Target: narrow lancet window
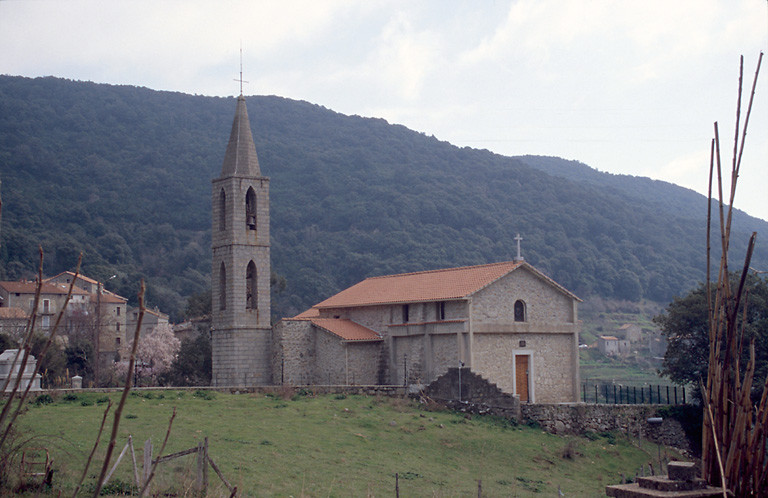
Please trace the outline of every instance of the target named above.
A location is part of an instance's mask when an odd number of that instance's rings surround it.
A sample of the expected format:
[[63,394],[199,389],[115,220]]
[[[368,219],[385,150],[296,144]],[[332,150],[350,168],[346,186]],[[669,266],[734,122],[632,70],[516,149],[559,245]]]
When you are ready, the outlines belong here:
[[525,302],[521,300],[517,300],[514,305],[514,322],[526,322],[526,309]]
[[257,305],[257,288],[256,281],[257,271],[254,262],[250,261],[247,267],[246,274],[246,309],[256,309]]
[[246,195],[246,223],[247,229],[252,230],[256,230],[257,226],[257,220],[256,197],[255,190],[250,186]]
[[227,292],[227,285],[226,268],[223,262],[220,266],[219,277],[219,310],[226,310]]
[[224,189],[221,189],[219,199],[219,230],[226,230],[226,194]]

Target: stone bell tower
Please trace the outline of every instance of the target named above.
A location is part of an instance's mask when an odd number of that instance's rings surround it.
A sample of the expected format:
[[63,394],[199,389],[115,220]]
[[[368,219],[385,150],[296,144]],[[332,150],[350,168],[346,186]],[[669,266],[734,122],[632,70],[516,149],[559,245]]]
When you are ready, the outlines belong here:
[[240,387],[271,384],[270,355],[271,340],[270,305],[270,250],[269,179],[262,176],[251,131],[244,97],[241,93],[237,100],[237,106],[220,176],[212,181],[212,385],[217,386],[233,386]]

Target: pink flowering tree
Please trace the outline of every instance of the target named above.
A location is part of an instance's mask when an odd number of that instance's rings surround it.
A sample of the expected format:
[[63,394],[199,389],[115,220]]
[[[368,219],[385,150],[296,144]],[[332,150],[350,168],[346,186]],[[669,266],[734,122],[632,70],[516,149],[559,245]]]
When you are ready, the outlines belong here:
[[[136,385],[157,385],[158,377],[169,370],[180,349],[180,340],[174,335],[171,325],[163,324],[155,327],[151,332],[140,337],[134,371],[129,373],[135,377]],[[116,372],[119,378],[126,378],[129,358],[124,358],[116,364]],[[128,342],[128,352],[132,347],[132,341]]]

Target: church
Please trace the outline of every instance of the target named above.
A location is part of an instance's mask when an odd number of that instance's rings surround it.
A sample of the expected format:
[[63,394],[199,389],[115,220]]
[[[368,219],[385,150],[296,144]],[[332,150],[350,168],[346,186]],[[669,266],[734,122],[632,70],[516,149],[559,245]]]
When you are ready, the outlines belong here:
[[578,314],[579,298],[523,260],[519,251],[514,261],[368,278],[324,300],[299,315],[270,325],[270,276],[269,179],[262,176],[250,128],[245,99],[240,94],[220,176],[212,181],[212,312],[213,386],[244,387],[259,385],[389,385],[426,386],[453,367],[465,367],[523,402],[554,403],[579,401]]

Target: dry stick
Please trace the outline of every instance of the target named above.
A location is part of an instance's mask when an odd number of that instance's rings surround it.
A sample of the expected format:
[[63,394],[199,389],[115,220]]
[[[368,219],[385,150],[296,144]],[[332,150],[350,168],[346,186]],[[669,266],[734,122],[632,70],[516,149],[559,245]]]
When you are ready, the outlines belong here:
[[127,451],[129,448],[129,444],[127,441],[123,449],[116,460],[114,465],[112,467],[108,473],[105,478],[105,484],[108,482],[111,477],[124,456]]
[[721,162],[719,132],[718,123],[714,122],[714,128],[717,172],[718,186],[719,215],[721,242],[721,259],[719,280],[721,280],[723,272],[727,273],[727,256],[728,248],[726,240],[725,217],[723,203],[722,167]]
[[[748,243],[747,253],[745,257],[745,263],[743,267],[738,289],[735,295],[735,300],[734,309],[738,311],[746,283],[746,279],[749,271],[749,266],[754,249],[757,233],[753,232]],[[735,327],[735,316],[734,314],[734,322],[733,327]]]
[[735,182],[738,177],[737,154],[739,142],[739,133],[742,91],[743,85],[743,66],[744,58],[742,54],[740,57],[740,62],[738,86],[736,112],[735,126],[733,150],[732,165],[731,192],[729,202],[729,206],[732,207],[735,194]]
[[[723,466],[718,443],[716,438],[714,438],[713,441],[717,457],[717,461],[720,472],[721,478],[721,482],[723,497],[726,498],[727,496],[727,491]],[[712,410],[709,401],[706,397],[703,397],[707,411],[709,420],[713,427],[712,426],[713,434],[715,431],[714,422]],[[700,387],[703,388],[703,383],[700,378]]]
[[[742,386],[740,392],[740,398],[737,405],[738,412],[737,423],[733,426],[737,433],[736,441],[739,443],[731,446],[731,451],[735,451],[732,462],[727,460],[726,470],[734,483],[741,471],[746,459],[751,453],[747,451],[741,451],[747,444],[748,434],[752,425],[750,394],[754,375],[755,365],[755,360],[754,337],[750,342],[750,360],[747,366]],[[743,488],[745,483],[740,482]],[[729,465],[731,470],[727,469]],[[747,461],[746,465],[750,465]]]
[[143,278],[140,283],[140,289],[138,294],[139,308],[139,313],[132,346],[125,386],[122,393],[121,399],[115,412],[111,436],[99,478],[93,496],[97,497],[100,493],[116,442],[121,415],[131,388],[132,377],[130,374],[134,369],[137,347],[140,336],[140,332],[145,310],[144,296],[145,286]]
[[[722,327],[722,316],[724,304],[728,295],[727,278],[723,279],[727,273],[727,246],[725,241],[726,233],[724,222],[721,161],[718,123],[714,122],[714,157],[717,168],[718,202],[721,240],[721,257],[718,276],[718,283],[713,311],[710,322],[710,337],[714,337],[714,348],[710,347],[710,355],[709,359],[710,365],[719,364]],[[718,401],[720,397],[722,384],[717,371],[710,367],[708,371],[707,388],[707,395],[710,401]],[[708,476],[714,475],[713,463],[709,458],[710,451],[707,435],[706,425],[703,434],[703,445],[704,453],[707,457],[704,467]],[[717,439],[723,430],[724,419],[720,420],[722,413],[718,412],[718,420],[712,419],[713,426],[712,439]]]
[[[58,314],[53,328],[50,333],[47,341],[40,353],[39,358],[42,360],[53,342],[61,322],[62,318],[71,298],[75,282],[79,274],[80,265],[82,260],[82,253],[80,253],[74,277],[71,282],[63,304]],[[32,382],[30,381],[19,400],[17,407],[15,411],[7,425],[0,441],[0,447],[2,447],[8,436],[12,427],[18,416],[32,386]],[[32,374],[32,380],[39,373],[40,363],[38,362]],[[37,288],[42,288],[40,283]]]
[[760,52],[751,90],[750,98],[749,102],[742,136],[741,145],[738,156],[737,165],[737,169],[741,168],[740,167],[746,135],[754,97],[756,88],[757,80],[759,73],[763,56],[763,52]]
[[[741,107],[741,101],[743,82],[743,56],[740,57],[739,80],[737,98],[734,144],[732,163],[730,193],[728,205],[728,215],[726,225],[726,235],[725,242],[727,247],[730,241],[730,232],[732,219],[733,207],[735,196],[738,177],[737,152],[738,146],[739,130]],[[727,254],[726,250],[723,254]]]
[[135,482],[137,487],[141,486],[140,478],[139,477],[138,470],[134,448],[132,441],[132,437],[130,434],[128,437],[128,443],[130,447]]
[[108,413],[112,405],[111,399],[110,400],[104,413],[97,436],[94,445],[87,461],[85,467],[78,483],[73,493],[73,498],[76,497],[79,491],[86,476],[94,455],[98,447],[105,423]]
[[[766,435],[768,432],[768,375],[764,384],[762,397],[758,413],[758,425],[759,433],[755,435],[756,444],[753,446],[759,449],[757,463],[755,472],[760,472],[756,482],[755,490],[759,491],[765,486],[768,478],[768,462],[765,462],[766,450]],[[758,468],[762,464],[762,469]]]
[[157,466],[162,455],[170,434],[173,422],[175,418],[176,414],[176,409],[174,406],[172,415],[169,421],[169,425],[163,442],[157,457],[152,464],[150,472],[140,491],[139,496],[144,496],[145,492],[146,492],[155,473]]
[[[710,150],[710,166],[709,171],[708,194],[707,218],[706,233],[706,288],[708,307],[708,315],[711,321],[713,314],[711,295],[711,225],[712,203],[712,189],[714,165],[715,142],[712,138]],[[711,334],[712,330],[710,327],[710,341],[712,338]]]
[[213,460],[209,455],[206,455],[208,462],[221,480],[230,491],[231,492],[236,492],[237,488],[232,486],[229,482],[225,477]]
[[[715,140],[712,138],[710,149],[710,166],[709,171],[708,194],[706,237],[706,290],[708,317],[709,333],[709,340],[710,344],[714,343],[715,336],[714,319],[715,312],[713,308],[711,285],[711,228],[712,206],[712,192],[714,165],[715,149]],[[709,447],[708,426],[704,424],[702,432],[702,458],[703,462],[708,462]],[[702,397],[709,395],[713,372],[708,370],[707,381],[707,391],[701,393]],[[713,363],[712,355],[715,353],[712,347],[709,353],[709,365]],[[707,473],[706,468],[703,472]]]

